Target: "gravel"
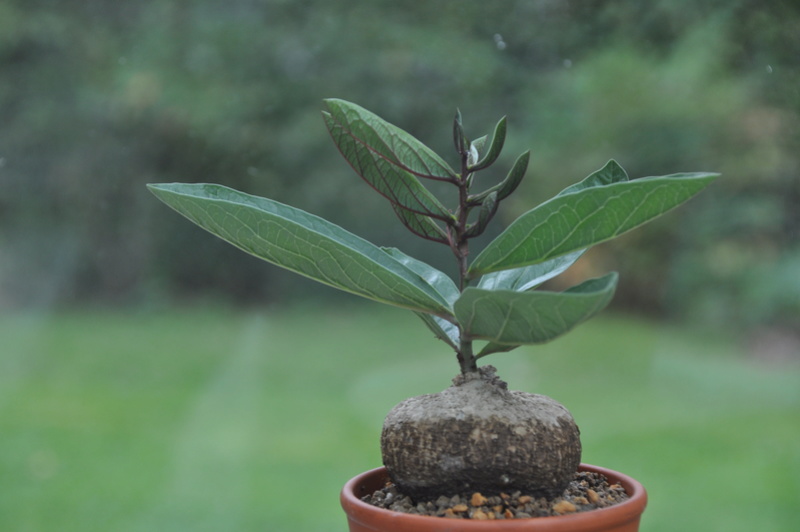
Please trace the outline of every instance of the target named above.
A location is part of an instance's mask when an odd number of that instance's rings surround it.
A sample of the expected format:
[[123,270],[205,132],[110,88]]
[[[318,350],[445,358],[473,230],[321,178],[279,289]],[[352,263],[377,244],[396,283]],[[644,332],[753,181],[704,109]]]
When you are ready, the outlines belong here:
[[413,500],[409,497],[398,492],[397,488],[390,482],[385,486],[371,495],[363,497],[363,501],[378,507],[405,513],[459,519],[515,519],[561,515],[587,511],[614,505],[629,499],[623,487],[618,484],[609,484],[605,476],[591,472],[577,472],[574,478],[561,496],[551,499],[535,498],[518,491],[485,496],[478,492],[439,497],[431,500]]

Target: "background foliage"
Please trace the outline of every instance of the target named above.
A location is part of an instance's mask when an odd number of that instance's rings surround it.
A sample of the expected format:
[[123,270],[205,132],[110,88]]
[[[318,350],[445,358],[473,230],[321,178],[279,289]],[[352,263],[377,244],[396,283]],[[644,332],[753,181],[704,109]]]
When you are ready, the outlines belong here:
[[[309,304],[294,296],[338,297],[337,293],[269,266],[204,233],[160,204],[143,186],[148,182],[212,181],[268,196],[324,216],[379,245],[393,245],[430,262],[437,246],[410,238],[381,198],[369,191],[336,152],[319,113],[326,96],[353,100],[410,131],[445,155],[451,154],[450,123],[458,106],[473,138],[488,133],[500,115],[509,115],[509,145],[496,170],[499,179],[521,151],[532,149],[531,169],[522,191],[497,215],[506,221],[614,158],[634,177],[684,171],[722,171],[713,187],[672,215],[585,255],[564,285],[616,268],[622,274],[616,308],[727,326],[721,334],[608,315],[531,356],[497,356],[495,362],[512,387],[550,394],[569,406],[581,424],[587,461],[634,473],[654,495],[644,519],[647,530],[795,530],[799,483],[797,339],[800,322],[800,4],[792,0],[672,0],[597,2],[538,0],[485,2],[320,0],[0,0],[0,493],[0,530],[172,530],[201,529],[339,530],[345,526],[334,495],[346,478],[377,463],[379,422],[391,406],[409,395],[439,391],[456,367],[409,313]],[[293,493],[324,492],[311,512],[305,497],[285,503],[284,485]],[[93,305],[126,307],[121,313],[74,308]],[[188,313],[171,306],[206,299]],[[233,311],[241,303],[258,303],[258,311]]]
[[[575,271],[578,276],[618,269],[622,274],[617,306],[729,325],[796,325],[800,320],[800,178],[800,67],[800,6],[795,2],[718,1],[592,2],[508,1],[498,2],[200,1],[0,0],[0,254],[0,304],[7,307],[101,303],[154,304],[206,297],[265,303],[319,289],[244,255],[177,218],[145,192],[145,182],[214,181],[286,202],[326,217],[380,245],[397,244],[407,252],[429,261],[437,246],[408,238],[382,199],[371,193],[343,162],[326,132],[319,113],[324,96],[353,100],[410,131],[444,155],[451,155],[450,124],[456,106],[463,112],[468,135],[483,136],[504,113],[510,118],[508,154],[533,149],[530,174],[514,204],[499,214],[506,221],[615,157],[633,177],[685,171],[722,171],[723,177],[708,191],[675,214],[588,255]],[[509,155],[496,169],[499,178],[514,159]]]

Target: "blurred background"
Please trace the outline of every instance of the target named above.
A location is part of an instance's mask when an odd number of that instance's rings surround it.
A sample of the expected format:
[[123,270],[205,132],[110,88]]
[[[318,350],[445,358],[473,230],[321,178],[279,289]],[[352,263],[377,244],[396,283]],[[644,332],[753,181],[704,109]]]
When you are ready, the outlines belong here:
[[383,414],[408,395],[440,391],[458,369],[452,357],[410,314],[362,303],[251,258],[178,217],[144,189],[149,182],[216,182],[288,203],[327,218],[379,245],[392,245],[450,271],[448,250],[408,235],[389,208],[348,167],[329,138],[320,115],[323,97],[339,97],[358,103],[410,132],[453,162],[451,123],[457,107],[472,139],[489,133],[500,116],[509,115],[509,140],[493,175],[499,180],[522,150],[533,150],[527,179],[499,213],[500,226],[615,158],[634,177],[689,171],[717,171],[724,175],[693,201],[656,222],[590,252],[564,278],[566,284],[614,269],[622,276],[617,296],[607,314],[551,345],[496,355],[493,362],[514,388],[551,395],[570,407],[584,432],[585,460],[629,472],[652,492],[643,531],[793,530],[800,493],[800,161],[800,3],[739,0],[416,2],[409,1],[151,0],[0,0],[0,530],[345,530],[336,492],[348,477],[379,464],[378,437]]

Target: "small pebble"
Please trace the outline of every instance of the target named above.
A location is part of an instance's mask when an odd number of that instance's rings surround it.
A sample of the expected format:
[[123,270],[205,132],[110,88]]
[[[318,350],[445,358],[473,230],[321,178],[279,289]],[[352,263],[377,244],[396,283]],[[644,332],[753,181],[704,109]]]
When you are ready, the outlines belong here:
[[480,492],[476,492],[471,496],[470,504],[474,507],[479,507],[487,504],[487,500]]
[[573,513],[578,509],[574,504],[570,502],[565,500],[561,500],[560,502],[556,503],[553,507],[553,511],[559,514]]

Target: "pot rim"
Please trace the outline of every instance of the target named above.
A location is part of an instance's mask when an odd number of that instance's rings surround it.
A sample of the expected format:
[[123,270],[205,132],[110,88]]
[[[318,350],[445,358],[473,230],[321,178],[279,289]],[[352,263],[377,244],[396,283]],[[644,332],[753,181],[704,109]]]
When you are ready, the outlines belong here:
[[[609,507],[583,512],[559,516],[537,517],[526,519],[480,521],[462,519],[454,520],[438,517],[410,514],[379,508],[361,500],[356,491],[363,491],[363,483],[379,475],[385,479],[389,479],[385,467],[374,468],[350,479],[343,488],[340,495],[340,502],[349,519],[362,523],[369,523],[369,516],[377,512],[384,513],[394,519],[404,519],[412,530],[415,523],[421,526],[425,523],[429,526],[434,522],[443,524],[442,531],[457,523],[457,530],[469,531],[486,530],[497,527],[503,522],[502,529],[507,531],[535,530],[541,527],[550,532],[564,532],[578,530],[595,530],[589,526],[599,520],[620,525],[638,520],[643,512],[647,503],[647,493],[642,484],[631,477],[610,469],[583,463],[579,467],[580,471],[596,472],[604,475],[612,482],[617,482],[622,485],[629,497],[626,501]],[[588,528],[575,528],[581,526]]]

